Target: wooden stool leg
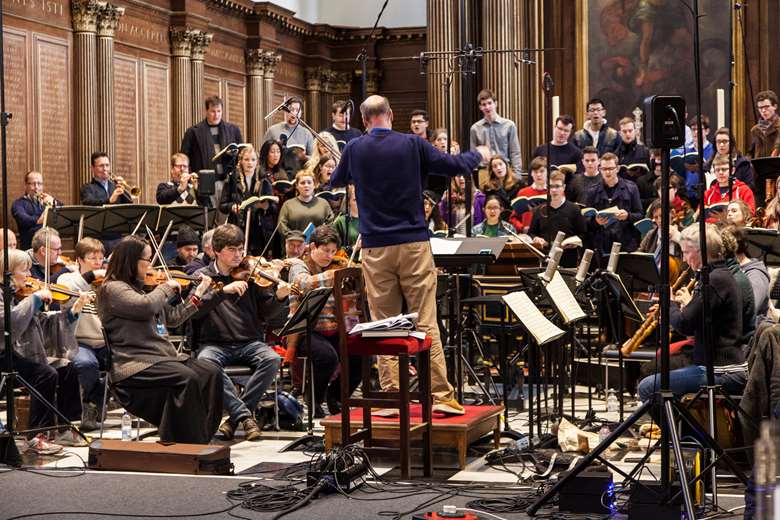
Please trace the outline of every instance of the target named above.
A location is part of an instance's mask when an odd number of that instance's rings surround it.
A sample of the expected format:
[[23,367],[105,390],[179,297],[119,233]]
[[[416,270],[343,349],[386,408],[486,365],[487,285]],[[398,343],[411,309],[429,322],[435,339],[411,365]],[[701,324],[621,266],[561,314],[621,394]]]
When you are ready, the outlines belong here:
[[409,408],[410,404],[409,379],[409,357],[406,353],[399,355],[399,388],[400,400],[399,405],[400,431],[399,440],[400,444],[401,466],[401,475],[402,479],[406,480],[410,479],[411,475],[410,444],[410,412]]
[[427,424],[424,428],[422,441],[423,457],[423,473],[425,477],[431,477],[433,465],[432,442],[432,414],[431,391],[430,364],[430,351],[423,351],[418,356],[418,376],[420,395],[420,402],[422,409],[422,420]]

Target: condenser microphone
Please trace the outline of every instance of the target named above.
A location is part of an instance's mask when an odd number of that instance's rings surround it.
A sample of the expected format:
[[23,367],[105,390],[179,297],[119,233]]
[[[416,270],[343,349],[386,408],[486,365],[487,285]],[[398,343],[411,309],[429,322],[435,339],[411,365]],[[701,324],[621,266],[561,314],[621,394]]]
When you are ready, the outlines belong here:
[[608,262],[607,268],[607,272],[614,274],[617,268],[618,256],[620,252],[621,248],[621,242],[613,242]]
[[552,251],[550,258],[547,263],[546,270],[541,274],[541,278],[547,283],[551,281],[558,267],[562,253],[563,253],[563,249],[559,247],[554,247]]
[[590,266],[594,252],[592,249],[586,249],[584,252],[575,277],[575,281],[579,284],[583,283],[589,271]]
[[566,234],[562,231],[558,231],[554,240],[550,247],[550,249],[548,253],[548,257],[552,257],[553,250],[556,248],[560,248],[562,243],[565,238]]

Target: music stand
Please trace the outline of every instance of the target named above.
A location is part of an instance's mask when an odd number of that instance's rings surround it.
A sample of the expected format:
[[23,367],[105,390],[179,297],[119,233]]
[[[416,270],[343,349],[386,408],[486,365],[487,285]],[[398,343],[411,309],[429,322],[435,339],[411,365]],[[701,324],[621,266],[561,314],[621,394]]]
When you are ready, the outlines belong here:
[[104,212],[103,233],[111,233],[125,235],[132,233],[142,219],[148,225],[155,222],[160,207],[156,205],[132,204],[117,204],[115,205],[103,205]]
[[768,229],[747,227],[745,230],[746,240],[748,244],[747,251],[748,258],[761,258],[766,266],[776,266],[780,265],[780,231]]
[[780,157],[764,157],[751,160],[752,165],[755,172],[755,200],[759,203],[765,202],[767,193],[766,189],[767,181],[775,182],[780,175]]
[[448,291],[450,291],[449,306],[450,329],[448,333],[450,345],[454,344],[456,349],[455,364],[457,401],[463,403],[463,364],[465,359],[462,342],[460,292],[460,273],[468,274],[468,269],[475,265],[485,265],[494,263],[501,253],[506,243],[506,237],[489,238],[485,237],[470,237],[466,238],[459,238],[435,239],[441,241],[460,244],[454,252],[433,252],[434,264],[448,272]]
[[173,228],[177,229],[182,225],[186,225],[197,232],[201,231],[204,232],[213,227],[216,219],[217,212],[215,208],[208,208],[200,206],[176,204],[159,207],[159,215],[156,223],[155,230],[165,229],[170,221],[173,221]]
[[296,449],[300,446],[307,447],[315,442],[321,442],[321,438],[313,434],[313,409],[314,405],[313,364],[311,354],[311,336],[314,325],[332,292],[332,287],[319,287],[310,291],[302,298],[296,311],[279,331],[275,332],[275,336],[282,337],[305,332],[305,343],[307,351],[307,361],[309,376],[311,382],[309,392],[307,427],[307,435],[301,437],[281,448],[278,452],[284,452]]
[[649,253],[631,252],[622,252],[618,254],[617,274],[625,283],[626,289],[630,292],[652,292],[660,285],[660,279],[654,254]]
[[105,211],[103,207],[89,206],[60,206],[50,210],[47,225],[57,230],[61,237],[77,239],[79,235],[84,236],[89,236],[100,237],[103,231],[103,226]]

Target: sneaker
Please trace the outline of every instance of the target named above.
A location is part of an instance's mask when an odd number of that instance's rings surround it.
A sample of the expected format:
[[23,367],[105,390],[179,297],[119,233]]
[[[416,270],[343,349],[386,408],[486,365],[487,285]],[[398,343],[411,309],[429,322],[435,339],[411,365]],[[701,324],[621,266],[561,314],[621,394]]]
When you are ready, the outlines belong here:
[[35,453],[39,455],[51,455],[59,453],[63,450],[63,446],[50,442],[47,438],[45,434],[41,433],[29,441],[27,451]]
[[250,441],[256,440],[260,438],[262,434],[261,430],[256,421],[252,418],[248,418],[243,421],[242,425],[244,430],[245,436],[245,440]]
[[98,421],[99,412],[97,404],[91,403],[83,403],[83,406],[80,430],[87,432],[97,430],[99,426]]
[[69,429],[62,432],[58,433],[54,439],[54,443],[61,446],[78,447],[85,447],[89,445],[89,443],[73,430]]
[[235,432],[235,427],[231,420],[228,418],[220,425],[218,429],[218,433],[226,440],[233,440]]
[[465,410],[461,404],[457,402],[457,400],[453,399],[448,401],[441,401],[434,404],[432,408],[433,412],[438,412],[443,413],[449,415],[465,415]]

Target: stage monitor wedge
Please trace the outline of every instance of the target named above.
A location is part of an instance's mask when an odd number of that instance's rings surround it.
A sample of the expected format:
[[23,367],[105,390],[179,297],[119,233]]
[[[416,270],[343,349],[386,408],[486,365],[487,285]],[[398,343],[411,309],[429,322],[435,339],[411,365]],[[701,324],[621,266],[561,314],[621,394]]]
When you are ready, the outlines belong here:
[[686,107],[685,100],[678,96],[661,96],[657,95],[644,98],[644,109],[645,121],[643,126],[645,144],[650,148],[664,148],[671,149],[680,147],[685,144],[685,127]]

